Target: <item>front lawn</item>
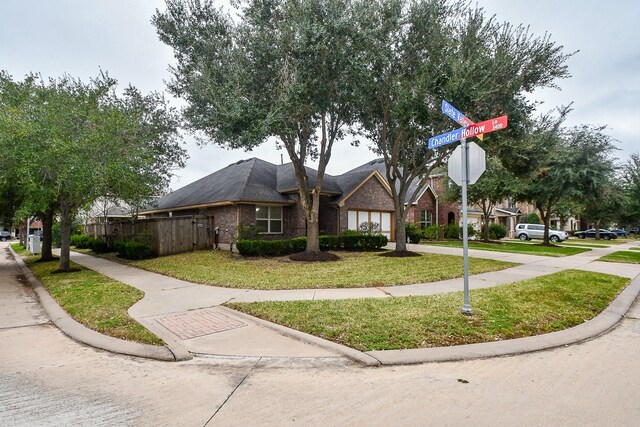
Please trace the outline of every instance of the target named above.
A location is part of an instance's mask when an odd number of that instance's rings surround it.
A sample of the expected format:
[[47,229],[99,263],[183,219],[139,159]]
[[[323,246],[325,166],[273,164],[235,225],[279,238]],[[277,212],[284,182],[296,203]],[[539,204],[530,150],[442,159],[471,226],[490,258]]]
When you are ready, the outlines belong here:
[[[500,242],[486,243],[478,241],[469,241],[469,248],[474,249],[490,251],[536,255],[555,257],[569,256],[588,251],[591,249],[579,247],[566,247],[554,245],[552,246],[544,246],[540,244],[533,244],[514,242]],[[430,242],[423,242],[423,244],[438,246],[442,246],[460,248],[463,246],[461,241],[434,241]]]
[[[245,258],[237,254],[224,251],[195,251],[146,260],[126,262],[132,266],[196,283],[235,288],[268,289],[350,288],[388,286],[429,282],[461,277],[463,269],[462,257],[430,254],[422,254],[417,257],[402,258],[377,256],[380,252],[335,252],[341,259],[334,262],[306,263],[290,261],[287,257],[271,258]],[[471,258],[469,264],[471,274],[500,270],[516,266],[516,263]]]
[[38,262],[39,257],[31,256],[25,260],[30,269],[38,278],[66,312],[77,321],[87,327],[103,334],[126,340],[155,345],[163,345],[163,342],[128,315],[127,310],[145,295],[142,291],[119,282],[73,263],[72,268],[81,270],[70,273],[51,273],[59,268],[59,260],[47,262]]
[[495,341],[536,335],[565,329],[582,323],[594,317],[607,307],[628,283],[629,279],[605,274],[572,270],[561,272],[507,285],[471,291],[470,300],[474,315],[466,316],[459,313],[463,300],[462,292],[425,296],[376,299],[295,301],[283,302],[231,303],[226,305],[234,309],[363,351],[436,347]]
[[636,252],[628,251],[617,251],[610,254],[604,256],[599,259],[599,261],[614,262],[623,263],[640,264],[640,253]]

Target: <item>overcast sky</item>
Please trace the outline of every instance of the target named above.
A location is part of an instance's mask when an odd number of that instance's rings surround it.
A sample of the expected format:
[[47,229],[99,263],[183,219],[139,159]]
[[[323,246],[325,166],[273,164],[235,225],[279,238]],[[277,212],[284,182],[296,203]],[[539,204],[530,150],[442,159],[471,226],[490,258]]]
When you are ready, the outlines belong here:
[[[160,42],[150,20],[156,8],[164,9],[164,0],[0,0],[0,68],[19,79],[29,72],[39,72],[45,77],[58,77],[65,73],[86,80],[97,75],[100,69],[107,71],[123,87],[130,83],[145,92],[166,90],[164,82],[169,78],[168,65],[173,62],[172,50]],[[617,140],[618,157],[624,160],[632,153],[640,151],[640,140],[636,129],[640,123],[640,38],[637,34],[640,21],[640,0],[616,0],[605,2],[594,0],[519,0],[478,0],[478,4],[501,21],[529,25],[535,35],[551,34],[553,41],[564,46],[565,52],[580,51],[567,62],[572,78],[559,81],[561,90],[546,89],[535,93],[530,97],[545,102],[544,110],[573,102],[573,110],[567,121],[568,125],[586,124],[607,125],[609,134]],[[188,135],[184,137],[190,156],[187,167],[176,172],[171,188],[176,189],[240,159],[256,156],[278,164],[282,153],[288,162],[286,152],[277,150],[273,144],[268,143],[251,152],[229,151],[209,145],[199,149]],[[329,174],[342,173],[375,157],[366,146],[354,148],[347,141],[336,144],[328,169]]]

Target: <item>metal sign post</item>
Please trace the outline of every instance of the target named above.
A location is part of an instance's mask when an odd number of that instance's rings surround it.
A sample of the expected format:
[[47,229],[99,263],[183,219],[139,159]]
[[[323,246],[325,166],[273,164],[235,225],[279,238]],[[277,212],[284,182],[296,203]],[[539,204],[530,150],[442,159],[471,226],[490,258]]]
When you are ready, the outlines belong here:
[[469,292],[469,272],[468,249],[468,221],[467,216],[468,212],[467,199],[467,189],[469,173],[468,162],[468,148],[466,138],[461,139],[462,155],[462,191],[463,237],[463,253],[464,297],[463,307],[461,309],[461,313],[469,315],[473,313],[470,305]]
[[[452,154],[449,160],[449,174],[453,181],[462,186],[462,204],[463,264],[464,300],[461,312],[468,315],[472,314],[469,295],[469,272],[468,249],[468,223],[467,188],[469,184],[475,183],[485,170],[485,154],[483,150],[472,142],[468,145],[466,139],[475,136],[482,140],[483,134],[505,129],[508,124],[508,116],[502,116],[481,122],[475,123],[443,99],[442,104],[442,112],[464,127],[439,135],[429,138],[428,143],[428,149],[436,149],[460,140],[461,144]],[[459,148],[461,149],[459,155],[460,163],[457,162],[458,158],[457,153]]]

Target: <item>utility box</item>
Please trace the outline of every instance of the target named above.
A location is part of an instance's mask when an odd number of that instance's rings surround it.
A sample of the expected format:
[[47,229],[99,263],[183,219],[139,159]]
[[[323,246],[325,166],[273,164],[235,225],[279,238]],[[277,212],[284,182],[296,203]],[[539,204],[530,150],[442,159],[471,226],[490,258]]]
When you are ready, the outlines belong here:
[[29,236],[28,237],[28,244],[27,246],[29,251],[34,254],[38,254],[41,253],[41,243],[40,236],[36,235],[31,235]]

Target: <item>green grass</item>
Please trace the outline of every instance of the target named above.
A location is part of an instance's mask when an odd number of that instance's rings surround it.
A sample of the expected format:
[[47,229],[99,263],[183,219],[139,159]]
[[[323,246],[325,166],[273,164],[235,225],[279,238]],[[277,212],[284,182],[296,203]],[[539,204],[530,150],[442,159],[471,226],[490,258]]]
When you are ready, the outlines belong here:
[[29,267],[65,311],[78,322],[95,331],[117,338],[148,344],[163,345],[162,340],[155,336],[129,316],[127,312],[128,308],[144,296],[142,291],[106,277],[96,272],[72,263],[72,268],[80,270],[72,273],[60,273],[52,274],[59,266],[59,261],[43,262],[37,262],[38,257],[32,256],[24,259]]
[[565,329],[582,323],[594,317],[604,309],[628,283],[629,279],[598,273],[569,270],[498,287],[471,291],[470,300],[474,315],[467,316],[460,314],[463,299],[462,292],[425,296],[376,299],[295,301],[284,302],[230,303],[229,307],[363,351],[436,347],[485,342],[531,336]]
[[15,251],[18,256],[28,256],[33,255],[29,251],[22,247],[23,246],[19,243],[14,243],[10,245],[13,250]]
[[[469,248],[474,249],[500,252],[526,254],[555,257],[569,256],[588,251],[591,249],[579,247],[566,247],[554,245],[552,246],[544,246],[540,244],[536,244],[513,242],[487,243],[476,241],[469,241]],[[462,248],[462,242],[458,241],[439,241],[424,243],[429,245]]]
[[599,259],[599,261],[613,262],[624,263],[636,264],[640,264],[640,253],[636,252],[628,251],[617,251],[610,254],[604,256]]
[[[462,257],[454,256],[423,254],[419,257],[395,258],[377,256],[380,252],[336,252],[341,259],[335,262],[305,263],[290,261],[288,257],[272,258],[245,258],[239,255],[221,251],[196,251],[186,253],[127,263],[132,266],[192,282],[233,288],[272,289],[345,288],[387,286],[438,281],[462,276],[463,267]],[[471,258],[469,263],[471,275],[509,268],[518,265],[514,263]]]
[[640,251],[640,247],[634,247],[630,248],[630,250],[636,251]]

